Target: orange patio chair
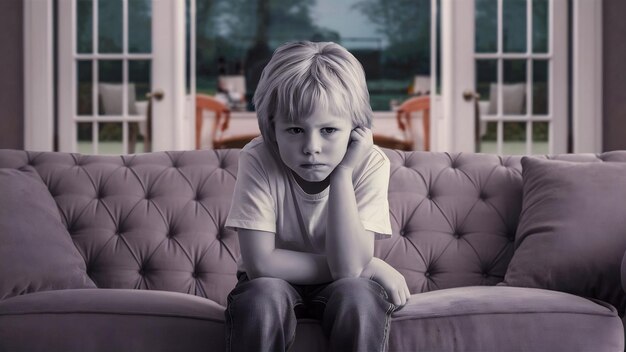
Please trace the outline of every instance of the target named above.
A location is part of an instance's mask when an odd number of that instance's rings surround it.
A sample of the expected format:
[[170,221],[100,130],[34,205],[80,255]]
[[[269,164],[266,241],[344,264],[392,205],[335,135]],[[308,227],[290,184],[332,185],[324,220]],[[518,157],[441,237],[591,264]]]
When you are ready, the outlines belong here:
[[209,95],[197,94],[196,97],[196,149],[201,149],[201,135],[203,120],[203,110],[212,111],[215,115],[215,117],[211,133],[212,139],[212,145],[213,149],[241,148],[258,135],[233,135],[229,136],[225,135],[225,131],[229,128],[230,116],[231,111],[225,104]]
[[403,102],[398,108],[396,117],[398,128],[403,132],[403,138],[401,139],[395,137],[377,134],[373,135],[374,144],[382,147],[407,151],[415,150],[415,138],[413,126],[412,117],[415,112],[422,111],[424,134],[423,146],[425,151],[429,150],[430,139],[429,138],[430,114],[430,96],[417,96],[409,99]]

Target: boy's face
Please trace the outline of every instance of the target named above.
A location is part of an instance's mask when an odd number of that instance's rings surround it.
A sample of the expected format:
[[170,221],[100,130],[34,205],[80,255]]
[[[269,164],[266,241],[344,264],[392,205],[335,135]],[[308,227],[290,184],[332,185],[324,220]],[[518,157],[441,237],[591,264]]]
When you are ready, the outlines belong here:
[[302,179],[308,182],[320,182],[325,180],[342,160],[346,152],[351,132],[354,127],[348,117],[334,115],[325,110],[316,109],[310,116],[292,122],[283,117],[277,117],[275,121],[275,132],[280,156],[283,162]]

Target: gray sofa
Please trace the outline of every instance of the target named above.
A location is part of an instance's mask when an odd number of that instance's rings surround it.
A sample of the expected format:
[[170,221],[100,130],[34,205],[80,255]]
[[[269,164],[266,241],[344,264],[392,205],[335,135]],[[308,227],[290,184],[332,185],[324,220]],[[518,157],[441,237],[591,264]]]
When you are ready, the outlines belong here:
[[[93,156],[65,153],[0,150],[0,190],[0,260],[0,351],[224,351],[224,312],[227,295],[235,284],[236,259],[239,252],[237,234],[224,228],[237,172],[238,149],[213,151],[160,152],[119,156]],[[592,297],[529,286],[501,285],[518,247],[524,194],[521,157],[501,157],[492,155],[386,151],[391,163],[389,196],[393,238],[376,242],[375,255],[386,260],[404,275],[413,294],[408,305],[393,315],[389,344],[390,351],[624,351],[623,307]],[[292,351],[324,351],[325,341],[317,321],[301,319]],[[553,156],[548,159],[626,165],[626,152]],[[612,276],[621,269],[612,261]],[[51,205],[56,211],[37,209]],[[592,293],[603,291],[595,286],[590,288]],[[619,291],[616,299],[622,300],[624,292]],[[21,185],[20,174],[29,181]],[[37,185],[49,193],[42,195]]]

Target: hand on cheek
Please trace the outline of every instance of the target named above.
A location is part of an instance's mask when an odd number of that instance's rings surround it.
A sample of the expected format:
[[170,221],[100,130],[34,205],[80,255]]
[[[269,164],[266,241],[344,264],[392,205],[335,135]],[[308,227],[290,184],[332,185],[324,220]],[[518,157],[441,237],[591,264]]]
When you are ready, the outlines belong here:
[[351,131],[350,138],[345,156],[338,166],[340,167],[347,168],[352,170],[361,163],[370,152],[373,145],[373,135],[370,128],[358,126]]

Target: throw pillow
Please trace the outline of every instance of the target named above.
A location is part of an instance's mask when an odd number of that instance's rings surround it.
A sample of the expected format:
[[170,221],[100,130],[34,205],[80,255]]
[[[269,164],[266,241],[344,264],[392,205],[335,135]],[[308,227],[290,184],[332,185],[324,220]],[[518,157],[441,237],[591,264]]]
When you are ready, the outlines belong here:
[[33,169],[24,171],[2,168],[0,172],[0,299],[32,292],[58,289],[91,288],[97,287],[86,274],[86,267],[83,259],[73,243],[61,220],[57,206],[46,186]]
[[521,161],[523,169],[523,205],[515,241],[516,249],[505,276],[504,284],[555,290],[598,299],[611,303],[622,313],[626,307],[626,296],[622,288],[620,270],[622,259],[626,251],[626,163],[609,162],[581,163],[525,157]]
[[[503,103],[502,112],[505,115],[521,115],[525,113],[525,103],[526,87],[525,83],[518,83],[514,84],[502,84]],[[488,114],[492,115],[497,113],[497,106],[498,92],[496,83],[492,83],[490,86],[490,96],[488,110]]]

